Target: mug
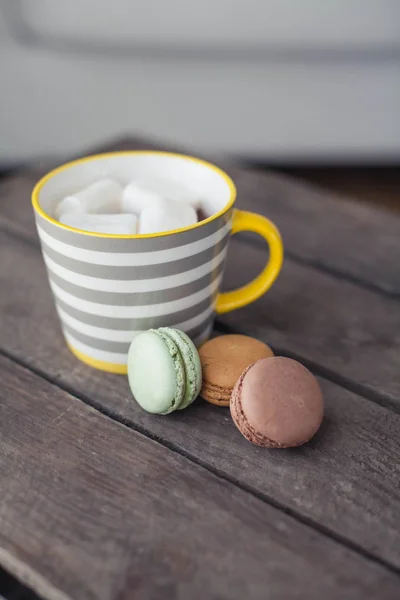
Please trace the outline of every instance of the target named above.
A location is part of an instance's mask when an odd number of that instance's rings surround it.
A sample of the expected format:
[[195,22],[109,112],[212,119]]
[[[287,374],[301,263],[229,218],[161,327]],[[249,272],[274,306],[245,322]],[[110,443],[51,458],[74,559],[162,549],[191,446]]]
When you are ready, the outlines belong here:
[[[95,368],[116,373],[127,373],[127,351],[133,338],[141,331],[162,326],[171,326],[185,331],[198,346],[210,337],[215,313],[224,313],[247,305],[265,293],[277,277],[282,265],[283,249],[280,235],[274,224],[262,216],[234,208],[236,189],[230,177],[216,166],[197,158],[174,153],[151,151],[129,151],[95,155],[70,162],[48,173],[36,185],[32,194],[36,223],[49,280],[66,343],[76,357]],[[73,228],[58,222],[54,217],[57,204],[64,196],[76,192],[102,178],[109,177],[124,185],[138,178],[153,177],[171,180],[193,190],[201,201],[206,218],[191,226],[167,232],[141,235],[124,235],[93,233]],[[250,283],[234,291],[219,293],[230,235],[240,231],[252,231],[262,236],[269,245],[269,260],[262,272]]]

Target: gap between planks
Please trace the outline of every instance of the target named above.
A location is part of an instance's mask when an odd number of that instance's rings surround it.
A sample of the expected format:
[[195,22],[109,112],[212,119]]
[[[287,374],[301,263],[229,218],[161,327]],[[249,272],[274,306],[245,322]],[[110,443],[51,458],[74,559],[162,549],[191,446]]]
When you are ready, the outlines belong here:
[[[305,266],[318,272],[329,276],[340,281],[348,282],[361,288],[384,296],[397,301],[400,301],[400,293],[385,289],[369,281],[359,278],[352,274],[341,271],[334,268],[312,260],[308,258],[304,258],[285,248],[284,250],[285,260],[288,259],[293,262]],[[265,243],[258,236],[254,238],[250,237],[248,233],[244,233],[239,236],[240,243],[244,243],[257,248],[265,249]]]
[[33,367],[24,361],[10,353],[0,348],[0,354],[28,371],[69,394],[106,417],[133,431],[137,432],[156,443],[181,456],[193,463],[203,468],[217,477],[232,484],[279,511],[293,518],[299,522],[351,550],[374,563],[387,569],[396,575],[400,575],[400,568],[384,559],[367,550],[338,533],[274,499],[270,495],[260,491],[202,460],[171,442],[161,438],[145,427],[133,423],[123,418],[117,413],[104,407],[85,394],[79,393],[72,387],[59,382],[41,370]]
[[[313,374],[333,383],[371,402],[400,415],[400,404],[393,401],[389,395],[369,389],[353,380],[328,369],[309,359],[303,357],[295,352],[280,348],[273,344],[269,344],[267,340],[262,340],[270,346],[275,355],[288,357],[304,364]],[[236,334],[247,335],[246,332],[222,322],[217,317],[214,324],[214,329],[223,334]]]
[[[352,379],[344,376],[323,366],[312,360],[306,358],[299,354],[282,347],[277,347],[266,340],[262,340],[267,342],[272,348],[275,354],[292,358],[302,363],[315,374],[356,394],[376,404],[399,414],[400,414],[400,403],[393,401],[389,394],[372,390]],[[21,231],[10,229],[0,222],[0,230],[32,248],[41,255],[40,245],[38,240],[27,235]],[[215,327],[223,334],[238,333],[245,335],[247,333],[220,321],[217,316]],[[249,238],[245,235],[240,237],[236,236],[235,242],[247,246],[259,248],[263,246],[263,242]],[[394,296],[383,292],[378,288],[374,289],[366,283],[364,287],[370,291],[395,298]],[[330,276],[331,274],[323,268],[314,267],[307,262],[304,263],[309,269],[314,269]],[[344,276],[339,279],[348,280],[350,283],[358,285],[351,277]],[[303,264],[303,259],[292,261]]]

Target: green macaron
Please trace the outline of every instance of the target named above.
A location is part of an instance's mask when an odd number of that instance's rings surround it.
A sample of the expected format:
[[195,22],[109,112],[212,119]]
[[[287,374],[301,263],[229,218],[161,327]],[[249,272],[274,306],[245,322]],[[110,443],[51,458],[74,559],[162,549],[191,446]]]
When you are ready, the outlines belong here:
[[135,337],[130,347],[128,355],[128,377],[131,390],[138,404],[146,411],[157,414],[168,414],[179,408],[185,408],[198,396],[201,386],[201,364],[196,348],[188,336],[181,331],[170,328],[158,328],[144,332]]

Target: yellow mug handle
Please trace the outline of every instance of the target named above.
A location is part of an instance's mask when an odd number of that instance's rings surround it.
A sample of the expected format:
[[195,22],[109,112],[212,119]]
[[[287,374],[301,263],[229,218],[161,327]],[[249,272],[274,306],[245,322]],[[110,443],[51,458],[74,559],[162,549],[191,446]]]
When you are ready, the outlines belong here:
[[254,232],[262,236],[268,242],[270,255],[268,263],[260,274],[253,280],[244,286],[232,291],[222,293],[218,295],[215,309],[218,314],[226,313],[244,306],[256,300],[261,296],[269,289],[276,279],[281,269],[283,260],[283,244],[278,230],[273,223],[263,216],[253,213],[235,209],[233,217],[233,221],[231,235],[243,231],[249,231]]

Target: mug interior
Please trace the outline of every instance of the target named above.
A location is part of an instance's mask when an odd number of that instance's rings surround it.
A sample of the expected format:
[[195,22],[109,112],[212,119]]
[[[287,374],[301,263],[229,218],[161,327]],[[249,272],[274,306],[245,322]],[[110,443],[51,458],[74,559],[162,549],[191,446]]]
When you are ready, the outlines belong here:
[[[195,195],[201,199],[202,209],[207,219],[222,213],[232,206],[235,199],[235,187],[230,177],[217,167],[211,164],[196,158],[183,155],[162,152],[142,151],[114,153],[92,156],[69,163],[53,171],[40,181],[36,189],[38,205],[45,217],[55,220],[55,213],[58,202],[67,195],[73,194],[93,183],[103,178],[110,178],[115,180],[123,186],[134,180],[144,178],[149,179],[154,178],[165,179],[183,185],[193,191]],[[71,228],[56,221],[60,227]],[[202,225],[203,221],[191,227]]]

